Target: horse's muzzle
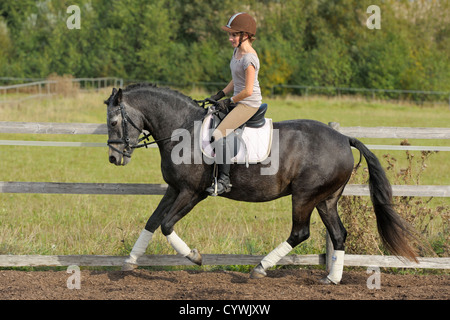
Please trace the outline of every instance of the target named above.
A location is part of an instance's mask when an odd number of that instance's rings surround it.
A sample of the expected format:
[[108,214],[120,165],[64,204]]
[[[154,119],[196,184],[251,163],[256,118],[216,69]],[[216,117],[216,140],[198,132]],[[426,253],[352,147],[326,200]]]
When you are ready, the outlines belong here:
[[127,165],[130,161],[130,157],[124,157],[120,155],[114,156],[116,155],[110,155],[109,158],[109,162],[117,166],[123,166]]

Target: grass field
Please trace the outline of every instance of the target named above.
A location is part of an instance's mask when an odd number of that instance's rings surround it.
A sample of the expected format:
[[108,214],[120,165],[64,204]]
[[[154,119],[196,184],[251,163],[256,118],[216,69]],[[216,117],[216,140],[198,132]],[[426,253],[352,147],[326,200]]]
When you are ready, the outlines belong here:
[[[37,194],[0,194],[0,254],[86,254],[127,255],[150,215],[156,207],[162,196],[41,195]],[[241,203],[219,198],[208,198],[175,226],[176,231],[192,248],[197,247],[202,253],[265,254],[288,237],[291,225],[290,196],[268,203]],[[1,181],[148,183],[164,183],[161,175],[159,154],[156,149],[141,149],[136,151],[130,164],[124,168],[109,165],[106,148],[77,148],[0,146]],[[308,99],[292,98],[265,100],[269,105],[267,116],[276,121],[300,118],[314,119],[327,123],[331,121],[347,126],[449,127],[450,123],[450,111],[448,106],[422,107],[411,105],[343,98],[335,99],[313,97]],[[79,93],[74,97],[60,97],[24,102],[17,106],[0,105],[0,121],[104,123],[106,117],[104,101],[109,95],[110,89],[97,92]],[[403,202],[407,217],[432,245],[438,255],[448,255],[448,241],[449,199],[416,199]],[[450,181],[450,153],[441,152],[430,156],[423,166],[420,152],[410,152],[415,157],[408,159],[402,150],[388,153],[397,160],[388,173],[393,184],[405,183],[416,184],[416,173],[406,180],[402,173],[409,167],[420,176],[420,184],[448,185]],[[352,199],[343,210],[343,220],[349,232],[349,253],[376,254],[380,253],[375,227],[375,219],[370,210],[365,213],[344,213],[353,206],[357,212],[368,199]],[[324,227],[317,214],[313,213],[310,238],[292,252],[299,254],[324,253]],[[35,140],[105,142],[106,136],[0,134],[0,140]],[[161,232],[157,232],[147,250],[148,254],[174,254]],[[450,145],[448,140],[410,140],[411,145]],[[399,144],[401,139],[362,139],[366,144]],[[383,165],[389,166],[383,156],[388,152],[376,151]],[[367,230],[372,232],[364,242],[357,240]],[[206,94],[194,93],[193,98],[203,98]],[[362,179],[359,175],[354,180],[361,184]]]

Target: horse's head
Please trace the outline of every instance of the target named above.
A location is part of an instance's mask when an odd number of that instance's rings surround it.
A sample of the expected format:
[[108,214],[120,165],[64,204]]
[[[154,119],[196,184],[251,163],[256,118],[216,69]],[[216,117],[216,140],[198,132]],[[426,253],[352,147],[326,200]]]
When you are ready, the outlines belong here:
[[134,149],[140,142],[139,137],[142,132],[143,122],[138,111],[131,107],[123,98],[122,89],[118,90],[114,88],[110,97],[104,102],[107,106],[107,121],[108,135],[109,157],[109,162],[118,165],[125,165],[129,163]]

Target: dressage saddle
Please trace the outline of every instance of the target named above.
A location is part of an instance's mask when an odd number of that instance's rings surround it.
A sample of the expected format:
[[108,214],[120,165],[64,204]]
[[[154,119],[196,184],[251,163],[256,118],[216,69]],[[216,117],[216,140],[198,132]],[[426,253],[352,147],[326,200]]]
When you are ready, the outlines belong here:
[[[242,132],[246,126],[252,128],[259,128],[264,126],[266,122],[265,114],[269,106],[265,103],[260,106],[255,114],[246,122],[238,128]],[[210,124],[210,129],[215,129],[230,111],[233,110],[236,105],[232,103],[225,112],[221,111],[214,116]],[[228,141],[233,140],[231,146],[233,146],[232,151],[234,157],[238,153],[241,143],[243,143],[239,134],[239,130],[236,130],[228,136]]]
[[[265,118],[265,114],[269,106],[265,103],[259,107],[257,111],[244,125],[248,127],[254,128],[258,128],[263,127],[266,121]],[[234,109],[235,105],[233,105]]]

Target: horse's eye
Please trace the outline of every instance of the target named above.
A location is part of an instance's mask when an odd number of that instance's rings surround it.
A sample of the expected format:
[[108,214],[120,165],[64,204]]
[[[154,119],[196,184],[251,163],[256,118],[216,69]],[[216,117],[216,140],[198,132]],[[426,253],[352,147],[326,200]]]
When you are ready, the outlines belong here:
[[112,125],[113,127],[117,125],[117,121],[112,121],[111,123],[111,127]]

